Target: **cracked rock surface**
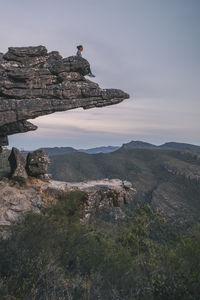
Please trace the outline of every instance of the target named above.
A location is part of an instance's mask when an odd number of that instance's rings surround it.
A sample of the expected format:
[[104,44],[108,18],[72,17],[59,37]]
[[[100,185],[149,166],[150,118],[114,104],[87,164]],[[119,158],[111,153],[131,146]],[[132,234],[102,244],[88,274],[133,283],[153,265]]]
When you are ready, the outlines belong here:
[[96,107],[101,107],[119,103],[125,99],[129,98],[128,94],[118,89],[101,89],[98,84],[83,77],[90,73],[90,66],[87,60],[81,57],[75,56],[64,58],[56,51],[50,52],[43,46],[35,47],[10,47],[6,54],[0,53],[0,146],[4,146],[8,144],[8,135],[25,132],[38,129],[37,127],[26,120],[60,111],[64,111],[81,107],[85,109]]

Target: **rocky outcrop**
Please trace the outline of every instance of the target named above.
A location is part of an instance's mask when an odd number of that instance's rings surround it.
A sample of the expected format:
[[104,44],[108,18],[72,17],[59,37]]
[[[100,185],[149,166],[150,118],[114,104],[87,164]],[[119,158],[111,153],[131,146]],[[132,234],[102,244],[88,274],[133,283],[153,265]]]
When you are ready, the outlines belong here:
[[7,136],[12,134],[24,132],[37,129],[37,127],[26,120],[60,111],[64,111],[81,107],[85,109],[110,105],[119,103],[130,96],[119,89],[101,89],[97,84],[83,77],[89,73],[89,65],[88,61],[81,57],[73,56],[64,59],[57,51],[48,53],[44,46],[36,47],[22,47],[18,48],[10,47],[7,53],[0,55],[0,147],[8,144]]
[[47,153],[40,149],[28,154],[26,168],[28,175],[35,177],[37,177],[45,175],[47,172],[48,166],[50,162],[50,160]]
[[200,182],[200,170],[199,165],[191,164],[190,165],[182,163],[182,166],[177,166],[172,164],[168,162],[169,163],[165,163],[164,166],[165,170],[167,170],[167,172],[177,176],[181,176],[188,180],[195,181],[198,183]]
[[117,179],[109,180],[107,179],[99,181],[94,181],[82,183],[73,183],[54,181],[45,182],[35,178],[29,177],[25,184],[3,178],[0,182],[0,235],[6,238],[9,234],[9,228],[12,223],[23,220],[25,212],[31,211],[40,213],[41,208],[54,205],[60,198],[60,196],[76,190],[84,192],[86,196],[83,205],[83,216],[81,220],[83,223],[87,222],[92,214],[94,215],[103,210],[110,212],[114,218],[124,217],[121,208],[123,205],[129,203],[134,200],[136,191],[129,182],[124,182]]
[[73,183],[67,182],[68,183],[57,181],[52,181],[48,184],[54,189],[71,190],[77,190],[85,191],[87,195],[87,200],[84,204],[84,215],[82,219],[83,223],[87,222],[91,216],[99,212],[104,211],[111,212],[112,217],[115,219],[126,217],[121,210],[121,208],[123,205],[131,203],[136,195],[136,191],[133,187],[131,183],[127,181],[123,181],[119,179],[103,179],[101,180],[82,182]]
[[46,174],[50,160],[48,154],[41,149],[35,151],[30,153],[29,152],[27,156],[25,159],[25,155],[21,154],[19,150],[17,148],[13,147],[9,157],[8,156],[8,160],[10,164],[10,178],[16,181],[22,181],[25,183],[28,178],[28,176],[30,176],[46,180],[50,179],[50,175]]
[[25,169],[26,165],[26,160],[24,156],[22,155],[18,149],[13,147],[10,155],[8,159],[10,164],[11,169],[11,173],[10,175],[12,179],[16,179],[20,181],[27,181],[25,180],[29,177],[28,176]]

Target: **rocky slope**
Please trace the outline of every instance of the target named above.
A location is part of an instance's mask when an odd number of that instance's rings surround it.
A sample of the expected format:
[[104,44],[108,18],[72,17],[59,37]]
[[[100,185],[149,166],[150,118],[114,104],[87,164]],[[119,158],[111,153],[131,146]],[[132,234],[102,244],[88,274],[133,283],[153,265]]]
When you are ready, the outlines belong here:
[[88,74],[90,66],[87,60],[81,57],[73,56],[64,59],[57,51],[48,53],[44,46],[39,46],[35,47],[10,47],[6,54],[0,54],[0,147],[8,144],[7,136],[12,134],[24,132],[37,129],[38,128],[26,120],[31,119],[58,111],[64,111],[81,107],[85,109],[110,105],[118,103],[129,97],[129,95],[118,89],[102,89],[95,83],[83,77]]
[[112,153],[91,155],[76,152],[62,155],[56,155],[51,157],[51,163],[49,167],[49,171],[55,180],[75,181],[94,180],[98,180],[102,178],[118,178],[122,180],[127,180],[131,182],[137,190],[136,200],[140,203],[150,203],[155,210],[161,211],[168,218],[174,221],[182,221],[180,222],[199,220],[200,216],[199,212],[200,206],[200,161],[196,151],[186,150],[182,151],[154,149],[126,149],[122,148]]
[[108,211],[112,211],[112,215],[115,219],[124,217],[123,213],[120,208],[125,204],[129,203],[134,200],[136,191],[129,182],[118,180],[110,180],[106,179],[98,181],[93,181],[81,183],[74,183],[55,181],[51,180],[47,182],[31,177],[29,177],[25,183],[19,182],[5,178],[0,180],[0,236],[7,237],[9,234],[9,228],[12,223],[23,219],[25,213],[29,211],[38,212],[45,207],[51,206],[57,203],[62,195],[62,197],[73,191],[85,192],[85,200],[83,204],[83,215],[82,222],[84,223],[88,221],[91,215],[94,215],[103,210]]

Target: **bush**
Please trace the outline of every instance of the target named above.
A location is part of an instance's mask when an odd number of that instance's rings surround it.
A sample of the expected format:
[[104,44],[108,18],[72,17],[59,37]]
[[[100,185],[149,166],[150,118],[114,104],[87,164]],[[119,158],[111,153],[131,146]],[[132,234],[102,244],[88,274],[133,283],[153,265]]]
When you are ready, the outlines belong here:
[[[127,219],[115,224],[108,220],[94,220],[83,226],[80,221],[84,201],[87,201],[85,193],[73,192],[64,197],[61,193],[59,202],[50,208],[43,209],[42,214],[28,213],[23,223],[13,226],[11,239],[0,241],[0,299],[7,299],[30,299],[71,299],[75,300],[102,299],[109,300],[120,299],[125,300],[138,299],[147,300],[180,299],[195,300],[199,299],[200,275],[200,229],[198,225],[193,228],[188,236],[177,232],[176,239],[170,227],[160,214],[153,212],[149,205],[137,206]],[[167,234],[165,238],[159,239],[165,231],[167,225]]]

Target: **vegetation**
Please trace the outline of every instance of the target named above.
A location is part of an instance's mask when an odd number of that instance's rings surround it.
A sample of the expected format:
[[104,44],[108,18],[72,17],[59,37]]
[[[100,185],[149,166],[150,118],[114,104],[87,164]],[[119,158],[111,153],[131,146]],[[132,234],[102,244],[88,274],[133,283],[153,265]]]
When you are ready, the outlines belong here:
[[113,221],[109,218],[105,218],[105,214],[93,217],[89,223],[84,225],[80,223],[81,209],[85,195],[81,192],[73,192],[65,196],[61,196],[60,201],[54,206],[43,209],[42,214],[28,213],[23,223],[14,225],[12,229],[12,234],[9,240],[0,240],[0,299],[52,299],[87,300],[99,299],[112,300],[131,300],[136,299],[161,300],[199,300],[200,288],[200,224],[193,225],[187,232],[187,236],[180,227],[176,229],[166,222],[161,214],[153,212],[148,204],[137,206],[133,209],[127,208],[127,218],[119,221]]
[[193,151],[184,153],[184,152],[172,150],[144,149],[133,149],[129,150],[123,149],[119,149],[119,150],[111,153],[89,154],[77,152],[60,155],[55,155],[51,157],[51,163],[49,169],[55,179],[69,181],[80,181],[106,178],[117,178],[129,180],[133,182],[140,188],[144,187],[144,181],[149,187],[158,182],[158,180],[163,180],[167,175],[167,180],[170,176],[167,167],[174,169],[179,173],[185,175],[190,171],[190,175],[193,173],[200,176],[199,167],[200,169],[200,160],[195,156]]
[[199,216],[200,204],[199,198],[200,192],[200,161],[197,154],[193,151],[181,151],[153,149],[120,149],[112,153],[91,155],[84,153],[71,153],[63,155],[52,156],[49,171],[53,176],[54,179],[64,181],[76,181],[95,180],[105,178],[117,178],[130,181],[137,190],[136,200],[140,203],[149,203],[163,211],[166,211],[168,215],[175,215],[177,219],[184,221],[198,220]]

